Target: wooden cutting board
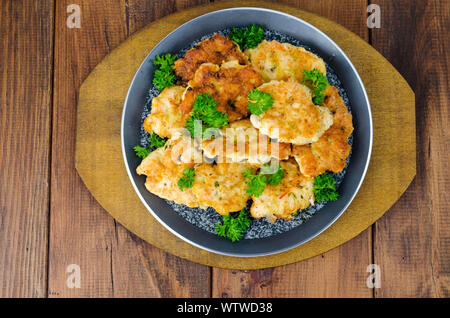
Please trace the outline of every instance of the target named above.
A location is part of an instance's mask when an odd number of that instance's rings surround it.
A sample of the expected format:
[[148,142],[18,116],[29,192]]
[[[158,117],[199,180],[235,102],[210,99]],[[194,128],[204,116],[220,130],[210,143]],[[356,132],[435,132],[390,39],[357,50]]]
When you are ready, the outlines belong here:
[[373,150],[370,165],[363,185],[349,208],[331,227],[314,239],[294,249],[275,255],[253,258],[238,258],[219,255],[196,248],[176,237],[163,227],[146,209],[139,199],[128,178],[122,157],[120,141],[120,126],[123,103],[131,81],[142,61],[155,45],[176,27],[200,15],[213,11],[237,6],[231,1],[223,1],[193,8],[167,16],[149,25],[133,35],[115,49],[98,64],[80,87],[78,105],[76,156],[76,167],[86,186],[97,200],[115,219],[132,232],[149,243],[170,253],[195,262],[211,266],[236,269],[254,269],[278,266],[303,260],[325,252],[344,243],[362,232],[384,214],[408,187],[416,173],[415,126],[415,100],[414,93],[402,77],[389,62],[368,44],[353,33],[339,25],[322,17],[288,6],[260,1],[239,1],[240,6],[267,8],[285,12],[303,19],[323,31],[341,47],[355,66],[364,83],[371,103],[374,128]]

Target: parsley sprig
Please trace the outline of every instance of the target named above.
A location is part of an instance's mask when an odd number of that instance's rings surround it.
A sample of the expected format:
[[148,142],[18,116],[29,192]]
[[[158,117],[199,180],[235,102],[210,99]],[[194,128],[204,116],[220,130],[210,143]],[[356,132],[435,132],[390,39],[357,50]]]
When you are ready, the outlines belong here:
[[273,105],[274,101],[272,96],[268,93],[260,91],[256,89],[251,89],[248,95],[248,105],[247,103],[248,108],[252,114],[259,115],[266,111]]
[[[217,110],[217,103],[209,94],[205,93],[203,94],[199,94],[194,101],[192,113],[186,122],[185,128],[190,132],[192,137],[203,136],[204,138],[204,131],[208,128],[221,128],[228,125],[228,115]],[[200,136],[199,131],[195,131],[195,121],[201,121],[201,134]]]
[[177,184],[181,191],[182,191],[186,188],[192,188],[194,180],[195,174],[195,172],[193,168],[185,168],[183,172],[183,177],[182,177],[178,180]]
[[233,242],[237,241],[241,239],[243,235],[242,233],[250,226],[251,220],[247,213],[243,209],[238,213],[232,213],[228,215],[223,216],[222,224],[216,222],[215,228],[215,232],[220,236],[229,238]]
[[317,202],[330,201],[336,201],[339,195],[336,191],[336,182],[331,174],[325,173],[324,174],[317,176],[314,180],[313,186],[315,198]]
[[302,83],[306,84],[314,93],[312,100],[315,105],[319,105],[323,102],[324,98],[324,90],[328,87],[329,83],[326,76],[317,69],[311,71],[303,70],[304,76],[302,80]]
[[146,147],[142,147],[137,145],[133,148],[136,154],[136,156],[142,159],[146,158],[151,152],[151,150],[150,149]]
[[156,134],[157,133],[152,133],[149,138],[150,146],[148,147],[143,147],[138,145],[133,148],[135,152],[137,157],[143,159],[149,155],[154,149],[159,148],[165,145],[167,138],[163,138]]
[[229,39],[233,41],[238,44],[242,51],[248,48],[255,48],[259,43],[263,41],[264,37],[264,29],[255,24],[242,28],[233,28],[229,35]]
[[267,183],[266,182],[266,177],[267,176],[256,173],[256,169],[246,169],[244,172],[244,176],[247,180],[247,184],[246,189],[247,194],[257,197],[259,197],[262,193]]
[[279,185],[284,177],[284,171],[280,164],[279,166],[278,164],[278,169],[274,173],[270,173],[272,172],[272,166],[270,166],[267,162],[261,169],[260,173],[266,176],[267,182],[267,184],[272,185]]
[[166,72],[174,70],[173,69],[174,63],[176,59],[177,58],[173,55],[169,53],[166,54],[157,56],[153,62],[154,65],[159,65],[159,69]]
[[279,164],[277,171],[271,174],[269,174],[271,168],[267,162],[261,169],[259,173],[257,173],[256,169],[251,169],[249,168],[244,171],[244,176],[247,180],[247,184],[246,189],[247,194],[258,197],[262,194],[266,185],[279,185],[284,177],[284,171]]
[[167,141],[167,138],[163,138],[156,134],[157,133],[152,133],[149,138],[150,144],[151,147],[155,148],[159,148],[164,146]]
[[174,64],[176,57],[169,53],[157,56],[153,62],[154,65],[160,67],[154,73],[153,83],[158,90],[162,91],[166,87],[174,85],[176,81],[176,77],[174,73]]

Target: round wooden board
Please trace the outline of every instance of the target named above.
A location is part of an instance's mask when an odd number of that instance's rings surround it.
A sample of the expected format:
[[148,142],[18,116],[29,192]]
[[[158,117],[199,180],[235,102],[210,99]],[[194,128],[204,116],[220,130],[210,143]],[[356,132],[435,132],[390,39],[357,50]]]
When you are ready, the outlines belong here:
[[169,232],[149,213],[139,199],[128,178],[122,157],[120,141],[120,127],[123,104],[130,83],[141,62],[159,41],[179,25],[205,13],[235,6],[232,1],[222,1],[205,6],[197,7],[173,14],[153,23],[136,33],[111,52],[91,73],[82,85],[79,92],[76,152],[76,167],[82,179],[95,198],[115,219],[132,232],[151,244],[177,256],[199,263],[211,266],[236,269],[253,269],[273,267],[300,261],[320,254],[340,245],[356,236],[372,224],[386,212],[406,189],[415,175],[415,95],[406,82],[390,63],[368,44],[356,35],[339,25],[319,16],[288,6],[258,1],[241,1],[240,6],[270,8],[296,16],[312,24],[327,34],[341,47],[356,67],[364,83],[371,103],[374,126],[373,150],[370,165],[364,182],[358,194],[348,209],[330,228],[314,239],[294,249],[275,255],[252,258],[241,258],[219,255],[202,250],[186,243]]

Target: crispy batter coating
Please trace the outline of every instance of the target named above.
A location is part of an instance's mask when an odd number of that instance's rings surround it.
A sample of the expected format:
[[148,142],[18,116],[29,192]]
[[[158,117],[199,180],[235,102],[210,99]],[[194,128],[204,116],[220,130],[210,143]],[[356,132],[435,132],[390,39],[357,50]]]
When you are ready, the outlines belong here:
[[258,90],[271,94],[274,100],[273,106],[260,115],[251,115],[250,119],[253,125],[257,128],[264,134],[273,138],[277,138],[282,142],[288,142],[299,145],[314,142],[330,127],[333,121],[331,113],[327,108],[314,105],[311,97],[310,90],[305,86],[297,82],[292,78],[287,81],[271,81],[260,86]]
[[143,124],[145,130],[150,133],[155,133],[162,137],[166,137],[170,138],[177,134],[177,131],[185,126],[185,122],[189,116],[182,113],[179,107],[185,88],[181,86],[173,86],[171,87],[167,87],[156,97],[154,97],[152,101],[151,114],[148,115]]
[[252,197],[253,201],[250,211],[251,215],[256,218],[266,217],[270,222],[274,222],[277,217],[282,219],[289,220],[296,215],[298,211],[306,208],[314,203],[313,178],[302,175],[299,170],[297,163],[292,159],[285,161],[281,161],[280,164],[284,171],[284,177],[279,185],[267,185],[262,194],[258,197]]
[[304,70],[311,71],[315,68],[319,70],[321,73],[326,74],[326,66],[322,59],[301,47],[294,46],[287,43],[280,43],[276,41],[271,41],[269,42],[264,40],[256,48],[246,50],[245,53],[247,55],[252,66],[263,78],[267,82],[273,80],[286,80],[292,77],[301,82],[304,76],[303,72]]
[[174,66],[175,72],[182,80],[185,84],[193,78],[195,73],[199,66],[204,63],[210,63],[219,65],[226,61],[233,60],[237,60],[239,64],[245,65],[248,64],[247,58],[241,51],[237,45],[226,37],[216,33],[212,37],[211,39],[207,39],[199,43],[197,47],[187,51],[184,57],[177,60]]
[[259,74],[254,71],[251,67],[238,64],[236,60],[224,63],[220,66],[209,63],[204,63],[199,67],[185,92],[180,108],[184,114],[189,113],[192,109],[194,101],[197,95],[204,93],[208,94],[214,98],[218,104],[217,109],[222,112],[228,114],[228,118],[230,122],[243,118],[249,115],[249,111],[247,105],[248,101],[247,97],[250,90],[262,84],[262,80]]
[[315,142],[309,145],[293,146],[293,155],[300,167],[302,173],[313,177],[321,174],[329,170],[336,173],[344,169],[346,164],[346,159],[350,152],[351,147],[348,143],[348,138],[351,134],[353,130],[352,117],[342,99],[339,95],[337,88],[333,86],[329,86],[325,91],[325,98],[322,105],[328,108],[333,114],[333,125]]
[[180,204],[186,205],[190,207],[202,207],[198,200],[194,195],[191,189],[185,189],[181,191],[178,186],[178,181],[183,175],[184,169],[193,167],[195,163],[182,163],[180,164],[173,160],[174,157],[177,158],[177,154],[171,153],[174,149],[172,144],[170,142],[168,145],[157,149],[147,156],[136,169],[137,174],[147,176],[145,184],[148,191],[162,198],[170,200]]
[[201,164],[195,168],[195,179],[192,191],[200,203],[205,206],[212,206],[220,215],[226,215],[231,212],[240,211],[245,207],[249,197],[245,190],[246,184],[243,174],[249,165],[241,163],[220,163],[215,165],[207,164]]
[[272,158],[280,160],[288,159],[291,153],[291,145],[287,143],[280,143],[273,141],[267,136],[260,134],[258,130],[254,128],[249,119],[244,119],[232,123],[227,127],[220,130],[221,135],[211,140],[203,140],[201,147],[206,157],[211,158],[217,157],[217,162],[246,162],[259,165],[269,162]]
[[[279,185],[266,185],[260,197],[254,197],[250,212],[254,218],[266,217],[272,223],[278,218],[289,220],[301,210],[314,203],[313,178],[328,170],[339,172],[344,168],[350,149],[348,138],[353,130],[352,118],[335,87],[327,86],[323,103],[319,107],[313,104],[310,90],[300,83],[303,77],[303,71],[316,69],[325,74],[327,69],[322,59],[302,48],[285,43],[263,41],[257,48],[246,50],[245,56],[237,45],[222,35],[216,34],[211,38],[201,42],[175,62],[175,74],[181,78],[182,86],[167,87],[152,102],[152,110],[144,122],[145,131],[169,138],[165,146],[153,151],[143,160],[136,170],[138,174],[147,176],[145,187],[151,192],[163,198],[192,207],[212,207],[220,214],[225,215],[244,209],[250,197],[245,190],[247,183],[243,172],[250,167],[259,167],[272,159],[277,159],[284,170],[284,177]],[[221,129],[219,135],[210,140],[193,139],[180,133],[190,115],[196,96],[203,93],[211,95],[218,104],[216,109],[228,115],[230,125]],[[273,106],[260,115],[250,115],[247,105],[248,92],[253,88],[270,93],[274,100]],[[193,168],[195,172],[193,187],[180,190],[177,183],[186,168]],[[215,164],[202,163],[202,151],[206,158],[218,158]]]

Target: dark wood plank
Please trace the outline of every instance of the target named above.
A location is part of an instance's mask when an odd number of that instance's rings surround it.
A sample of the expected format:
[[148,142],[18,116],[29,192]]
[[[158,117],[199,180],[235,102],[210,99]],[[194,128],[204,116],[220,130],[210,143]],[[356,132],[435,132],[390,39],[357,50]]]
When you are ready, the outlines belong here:
[[[71,29],[66,26],[66,8],[72,1],[56,1],[54,95],[52,153],[52,180],[49,255],[49,297],[104,297],[113,296],[112,267],[111,255],[115,237],[115,229],[114,220],[105,213],[83,185],[74,168],[75,132],[77,89],[89,72],[111,48],[126,37],[126,31],[124,27],[124,8],[111,1],[103,2],[77,1],[81,8],[81,29]],[[69,264],[78,264],[81,270],[81,288],[68,288],[66,284],[67,276],[66,269]]]
[[[372,252],[371,227],[354,239],[344,245],[340,246],[325,254],[302,262],[274,268],[252,271],[240,271],[213,269],[213,297],[372,297],[374,292],[366,287],[367,265],[371,263]],[[278,1],[324,16],[341,24],[368,41],[368,30],[366,24],[366,1],[323,1]]]
[[368,275],[366,268],[370,259],[370,253],[372,246],[368,229],[352,240],[326,253],[304,261],[280,267],[249,271],[227,270],[213,269],[213,297],[279,297],[283,298],[298,297],[372,297],[372,291],[366,287],[366,279]]
[[[177,258],[149,245],[128,232],[101,208],[82,183],[74,168],[75,134],[77,89],[92,69],[109,52],[129,35],[148,22],[176,10],[179,6],[183,7],[186,3],[182,1],[135,1],[129,0],[96,2],[86,0],[77,2],[81,8],[81,29],[68,29],[65,23],[67,15],[66,8],[72,1],[58,1],[56,9],[55,54],[55,87],[53,121],[52,191],[51,200],[50,268],[49,293],[50,297],[157,297],[162,296],[183,297],[204,297],[210,294],[209,288],[210,272],[208,267]],[[81,289],[71,289],[66,286],[67,276],[66,267],[70,264],[79,264],[81,271]]]
[[119,224],[117,226],[116,241],[113,247],[112,257],[114,292],[114,297],[209,297],[210,295],[210,272],[209,268],[169,254],[147,243],[131,233]]
[[[171,255],[147,243],[134,235],[115,221],[117,230],[116,251],[113,255],[114,297],[208,297],[210,293],[210,268]],[[187,7],[210,2],[206,0],[182,1],[157,1],[127,0],[125,4],[125,16],[127,35],[132,34],[149,23],[164,16]],[[125,253],[129,257],[122,257]]]
[[448,192],[450,184],[449,162],[448,164],[450,134],[449,123],[449,77],[449,61],[448,26],[450,22],[450,3],[446,1],[384,1],[375,1],[380,6],[382,14],[380,29],[374,29],[372,33],[372,44],[378,50],[396,67],[414,89],[416,95],[417,141],[417,176],[405,194],[376,224],[374,259],[381,268],[381,288],[376,290],[375,297],[449,297],[450,275],[450,208]]
[[155,0],[151,1],[139,0],[128,0],[126,3],[127,22],[130,34],[140,29],[150,23],[162,17],[181,10],[191,7],[209,4],[212,0]]
[[49,156],[51,115],[53,31],[53,1],[13,1],[6,0],[0,2],[0,154],[0,160],[0,297],[45,297],[47,293],[47,264],[49,185]]

